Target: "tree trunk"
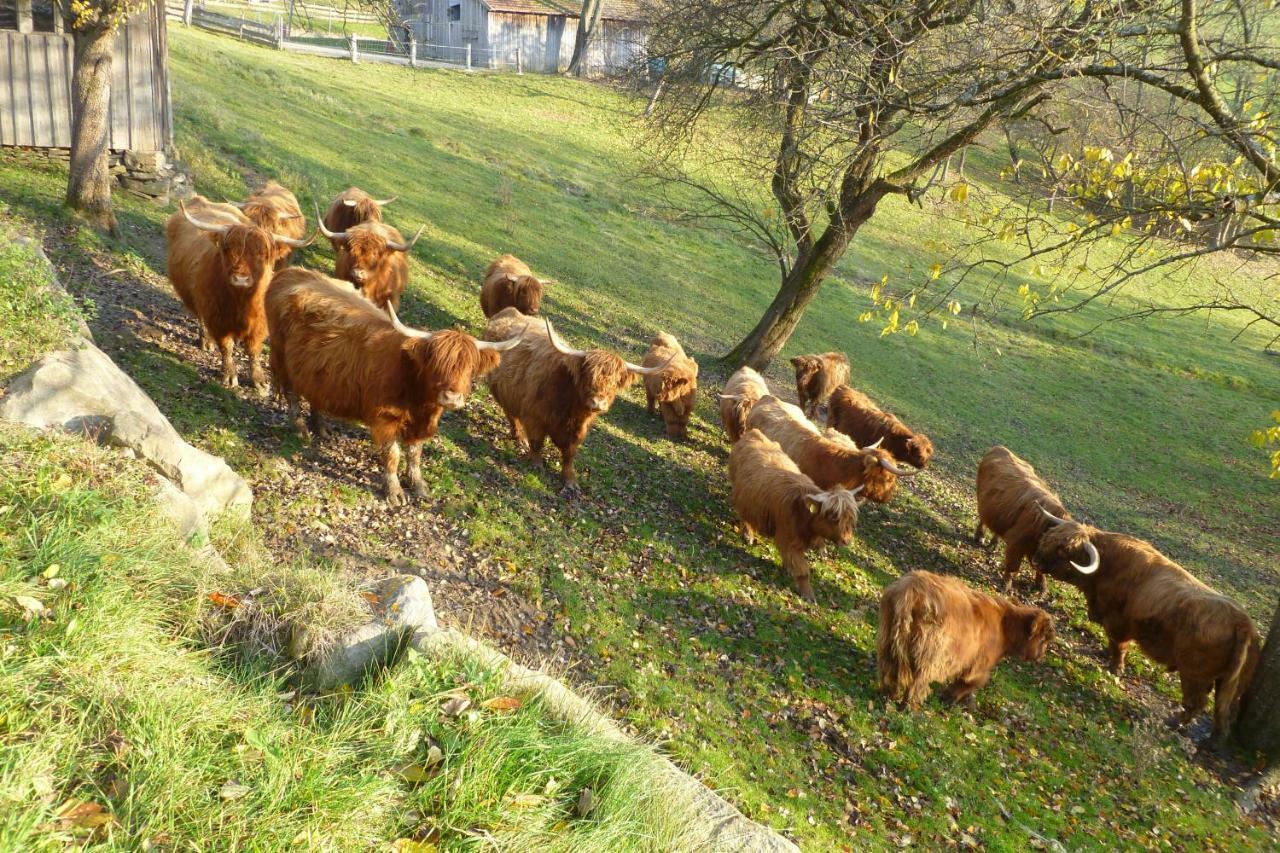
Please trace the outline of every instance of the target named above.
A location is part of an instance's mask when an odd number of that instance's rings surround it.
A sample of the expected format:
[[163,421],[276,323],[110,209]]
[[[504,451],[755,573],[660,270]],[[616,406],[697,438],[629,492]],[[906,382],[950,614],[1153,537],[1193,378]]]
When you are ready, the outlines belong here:
[[1271,768],[1280,766],[1280,603],[1278,603],[1267,639],[1262,651],[1252,686],[1245,695],[1236,727],[1236,738],[1246,749],[1262,752]]
[[574,48],[568,68],[567,73],[582,77],[584,73],[587,60],[588,42],[598,23],[602,9],[602,0],[584,0],[580,14]]
[[71,89],[72,129],[69,179],[66,200],[67,205],[81,212],[96,226],[114,233],[116,224],[112,208],[110,176],[107,159],[108,129],[108,111],[111,91],[113,51],[115,32],[109,25],[73,31],[74,61]]

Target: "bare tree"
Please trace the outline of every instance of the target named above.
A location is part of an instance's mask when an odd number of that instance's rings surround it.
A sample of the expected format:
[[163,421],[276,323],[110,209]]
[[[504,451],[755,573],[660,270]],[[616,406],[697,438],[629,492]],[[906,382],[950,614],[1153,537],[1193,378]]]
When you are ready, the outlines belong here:
[[585,71],[590,40],[594,34],[601,16],[603,4],[603,0],[583,0],[582,7],[579,17],[575,43],[572,55],[566,72],[581,77]]

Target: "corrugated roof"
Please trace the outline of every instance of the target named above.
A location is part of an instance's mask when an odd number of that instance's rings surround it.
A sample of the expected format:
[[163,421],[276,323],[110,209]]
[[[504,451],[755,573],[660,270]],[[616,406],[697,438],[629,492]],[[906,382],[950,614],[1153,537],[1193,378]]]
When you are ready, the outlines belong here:
[[[481,0],[493,12],[579,16],[583,3],[571,0]],[[635,21],[644,20],[646,16],[642,0],[603,0],[602,19]]]

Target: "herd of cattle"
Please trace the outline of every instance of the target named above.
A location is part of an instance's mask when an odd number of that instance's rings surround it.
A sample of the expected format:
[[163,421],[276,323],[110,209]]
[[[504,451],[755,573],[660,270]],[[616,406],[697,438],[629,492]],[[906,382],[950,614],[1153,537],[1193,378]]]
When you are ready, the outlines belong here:
[[[248,354],[253,387],[267,392],[260,351],[269,335],[271,374],[300,436],[325,435],[325,415],[365,423],[379,456],[389,504],[406,502],[399,472],[403,452],[410,493],[427,496],[420,468],[423,443],[436,435],[442,412],[464,406],[476,378],[485,376],[520,451],[539,463],[548,438],[560,453],[563,491],[578,493],[574,459],[593,423],[638,376],[643,378],[649,413],[659,412],[672,439],[685,437],[698,392],[698,367],[673,336],[659,331],[639,365],[605,349],[575,350],[538,313],[545,285],[521,260],[506,254],[490,264],[481,287],[481,308],[488,322],[480,338],[455,330],[422,331],[402,324],[396,313],[409,276],[406,256],[424,229],[408,241],[382,219],[381,202],[353,187],[335,198],[317,227],[335,249],[335,277],[288,264],[292,250],[307,245],[305,220],[294,194],[273,181],[240,203],[215,203],[196,195],[167,221],[168,273],[176,292],[199,323],[202,346],[221,351],[223,385],[238,385],[233,346],[239,341]],[[1004,543],[1004,589],[1007,594],[1024,559],[1031,561],[1041,591],[1048,575],[1082,590],[1090,616],[1108,635],[1111,671],[1119,675],[1131,641],[1182,678],[1183,725],[1201,713],[1215,691],[1213,740],[1221,744],[1258,661],[1259,636],[1247,614],[1144,541],[1077,522],[1030,465],[1002,446],[986,453],[977,468],[978,544],[987,530]],[[799,407],[773,396],[761,374],[745,366],[729,377],[718,401],[728,439],[732,502],[748,542],[758,534],[772,539],[800,596],[814,600],[807,552],[823,542],[851,543],[861,501],[888,502],[901,479],[920,473],[934,453],[931,441],[848,385],[850,363],[842,353],[793,357]],[[973,589],[958,579],[916,570],[889,585],[882,596],[878,643],[878,674],[883,692],[918,709],[934,683],[946,684],[944,699],[962,702],[988,681],[995,665],[1009,654],[1039,661],[1056,634],[1047,612]],[[825,403],[826,429],[811,422]]]

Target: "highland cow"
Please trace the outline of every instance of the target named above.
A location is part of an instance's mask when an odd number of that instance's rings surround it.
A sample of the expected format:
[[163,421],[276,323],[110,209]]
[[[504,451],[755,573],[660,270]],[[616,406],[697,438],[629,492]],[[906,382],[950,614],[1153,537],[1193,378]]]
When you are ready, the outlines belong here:
[[[361,189],[353,186],[339,194],[333,201],[321,220],[325,227],[332,232],[344,232],[357,225],[367,222],[382,222],[381,208],[394,201],[396,197],[380,200],[375,199]],[[340,249],[340,244],[336,240],[330,239],[335,253]]]
[[[291,239],[301,239],[306,230],[306,224],[297,199],[293,193],[272,179],[253,193],[244,202],[234,203],[250,221],[267,231]],[[277,243],[274,267],[278,270],[287,267],[293,248],[289,243]]]
[[813,418],[819,405],[826,402],[836,388],[846,383],[849,379],[850,365],[846,355],[839,352],[829,352],[821,354],[797,356],[789,359],[795,370],[797,394],[800,407],[808,417]]
[[731,447],[729,463],[733,505],[748,543],[753,543],[757,534],[772,538],[778,548],[783,566],[793,581],[800,596],[809,601],[815,601],[811,583],[811,568],[805,553],[824,540],[847,546],[852,540],[858,517],[857,495],[861,488],[822,490],[803,474],[779,444],[769,439],[759,429],[748,429]]
[[[984,527],[993,533],[992,545],[998,538],[1004,542],[1003,587],[1006,594],[1012,591],[1014,578],[1024,558],[1030,563],[1042,535],[1052,524],[1041,510],[1066,519],[1072,518],[1057,496],[1028,463],[1003,446],[996,446],[987,452],[979,463],[976,481],[978,520],[974,534],[975,544],[981,545]],[[1037,567],[1035,576],[1036,588],[1043,592],[1047,586],[1046,578]]]
[[913,710],[918,710],[929,694],[931,683],[947,683],[941,698],[947,702],[968,702],[976,691],[987,683],[996,664],[1012,654],[1029,661],[1041,661],[1056,635],[1050,615],[1038,608],[1012,604],[1008,600],[972,589],[959,579],[914,570],[888,586],[882,593],[877,645],[877,666],[881,690],[895,701],[904,701]]
[[860,446],[878,445],[884,447],[898,460],[919,469],[926,467],[933,453],[933,445],[927,436],[913,432],[892,413],[883,411],[868,397],[846,385],[835,390],[830,397],[827,425],[849,436]]
[[307,241],[276,235],[254,224],[233,205],[213,203],[198,195],[169,218],[166,224],[168,278],[187,309],[198,319],[202,348],[218,347],[222,357],[221,383],[227,387],[238,387],[233,347],[238,340],[249,355],[251,383],[262,394],[268,389],[261,363],[261,349],[268,330],[263,311],[263,297],[272,273],[276,245],[303,246]]
[[513,307],[526,315],[537,315],[546,283],[533,275],[531,269],[522,261],[510,254],[505,254],[491,263],[486,271],[480,294],[482,311],[487,319],[507,307]]
[[668,333],[659,332],[652,338],[642,363],[646,367],[668,364],[660,373],[650,374],[644,377],[648,414],[653,415],[657,409],[663,419],[668,436],[673,439],[682,440],[687,438],[688,423],[695,407],[697,392],[698,364],[687,356],[679,342]]
[[[463,408],[475,379],[497,367],[501,354],[520,343],[518,335],[501,342],[479,341],[464,333],[450,330],[422,331],[403,326],[392,307],[380,310],[345,284],[310,270],[291,268],[276,275],[266,295],[265,308],[272,341],[270,363],[277,389],[285,396],[293,422],[302,438],[325,435],[324,415],[364,422],[380,457],[388,504],[397,505],[406,502],[398,474],[402,447],[406,458],[410,492],[419,499],[428,496],[420,468],[423,442],[435,437],[442,412]],[[310,418],[303,421],[299,399],[309,402]]]
[[1183,712],[1175,721],[1185,726],[1206,708],[1210,691],[1215,692],[1214,717],[1210,745],[1225,746],[1242,697],[1250,686],[1259,657],[1259,634],[1246,612],[1234,602],[1207,586],[1144,540],[1103,530],[1045,513],[1052,526],[1042,534],[1034,559],[1039,570],[1079,588],[1085,596],[1089,618],[1103,626],[1108,638],[1109,670],[1121,676],[1128,647],[1134,640],[1151,659],[1180,675]]
[[371,221],[355,225],[341,232],[333,232],[321,222],[320,231],[338,246],[335,264],[335,277],[350,282],[378,307],[391,306],[397,310],[408,280],[408,267],[407,254],[418,240],[426,226],[421,226],[410,241],[406,243],[397,229],[379,221]]
[[736,442],[747,429],[747,420],[751,409],[758,400],[770,393],[765,380],[758,372],[747,366],[743,366],[729,377],[719,398],[719,406],[722,423],[731,443]]
[[574,460],[593,422],[611,407],[617,393],[630,385],[634,377],[659,373],[667,366],[645,367],[625,361],[614,353],[601,349],[586,351],[569,348],[552,329],[549,320],[540,324],[510,306],[490,318],[483,337],[488,340],[502,340],[528,329],[524,344],[505,358],[500,366],[489,375],[488,385],[509,422],[513,440],[530,461],[542,462],[542,448],[548,438],[561,454],[562,494],[568,497],[580,495]]
[[899,476],[912,477],[918,472],[899,469],[888,452],[878,448],[859,448],[843,434],[829,429],[824,436],[798,407],[768,395],[760,399],[751,410],[747,420],[747,427],[758,429],[766,436],[779,444],[800,470],[822,490],[838,486],[848,489],[862,486],[861,497],[879,503],[887,502],[893,496]]

